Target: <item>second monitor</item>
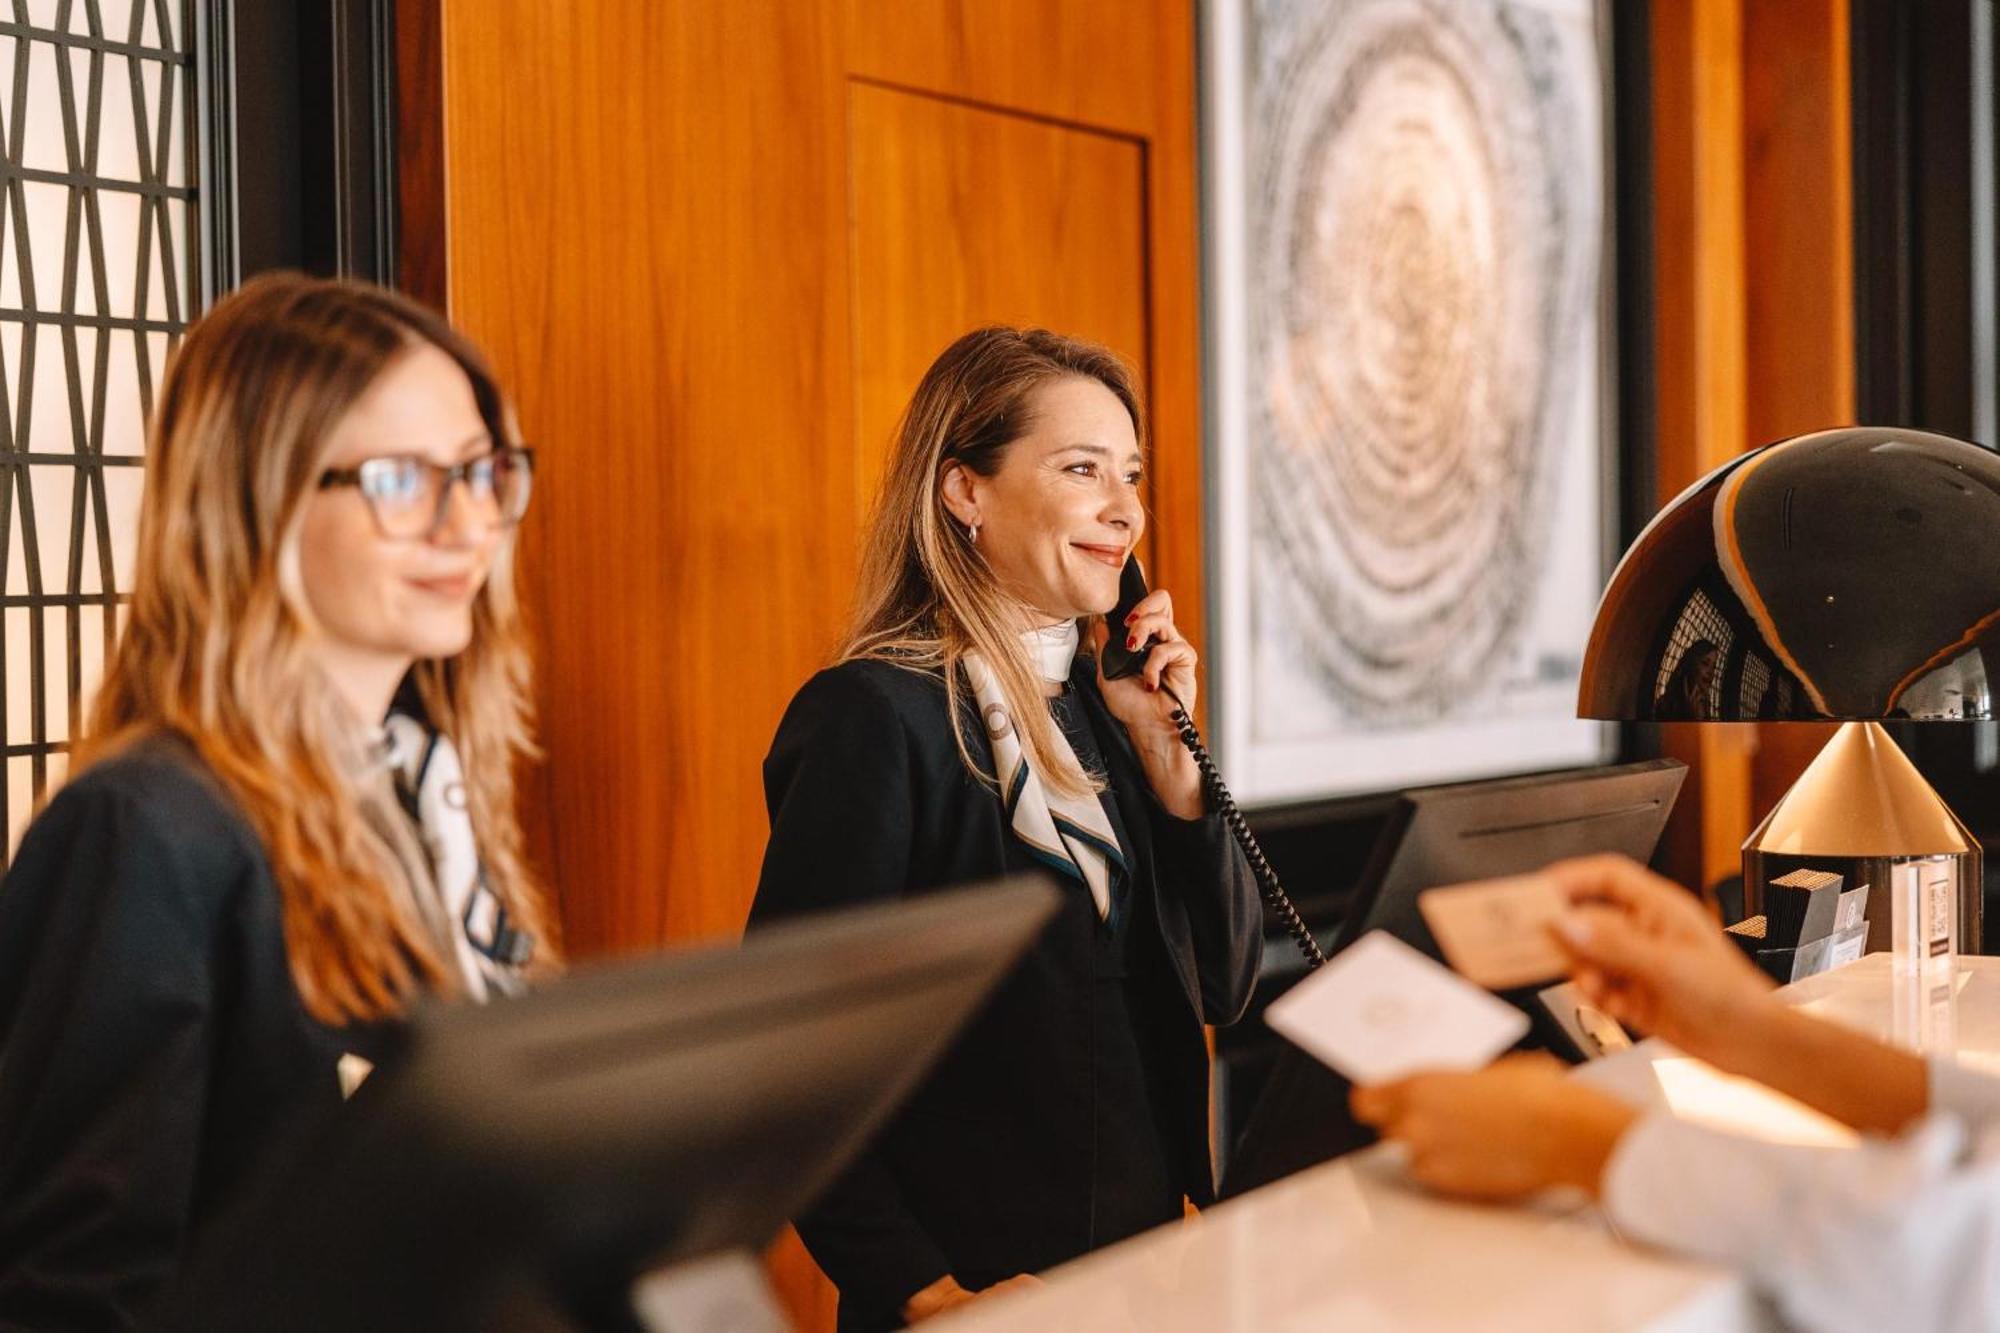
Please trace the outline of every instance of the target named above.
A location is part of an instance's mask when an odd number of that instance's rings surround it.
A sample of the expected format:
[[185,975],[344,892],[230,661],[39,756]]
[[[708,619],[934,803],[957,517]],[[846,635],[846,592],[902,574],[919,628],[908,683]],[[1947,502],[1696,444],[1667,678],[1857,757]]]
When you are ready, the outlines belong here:
[[[1411,790],[1399,797],[1381,831],[1330,950],[1335,954],[1371,930],[1382,929],[1440,962],[1441,954],[1415,904],[1419,892],[1436,886],[1531,871],[1558,859],[1598,853],[1619,853],[1641,862],[1650,860],[1686,774],[1685,764],[1663,758],[1624,765]],[[1225,1162],[1223,1194],[1234,1195],[1362,1146],[1371,1139],[1347,1111],[1347,1082],[1293,1048],[1283,1051]],[[1540,1023],[1547,1021],[1526,994],[1508,995]]]

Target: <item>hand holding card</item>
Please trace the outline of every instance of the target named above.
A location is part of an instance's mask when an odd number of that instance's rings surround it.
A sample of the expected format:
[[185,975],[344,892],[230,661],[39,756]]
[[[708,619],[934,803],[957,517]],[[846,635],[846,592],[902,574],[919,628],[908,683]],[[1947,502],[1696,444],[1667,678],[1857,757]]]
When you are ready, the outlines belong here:
[[1529,1030],[1526,1017],[1385,932],[1375,930],[1344,950],[1268,1007],[1265,1018],[1272,1028],[1361,1087],[1382,1083],[1420,1071],[1480,1069],[1520,1039]]
[[1567,961],[1551,933],[1567,906],[1557,887],[1545,876],[1529,874],[1427,890],[1418,895],[1417,906],[1446,959],[1461,976],[1490,990],[1505,990],[1557,980],[1568,972]]

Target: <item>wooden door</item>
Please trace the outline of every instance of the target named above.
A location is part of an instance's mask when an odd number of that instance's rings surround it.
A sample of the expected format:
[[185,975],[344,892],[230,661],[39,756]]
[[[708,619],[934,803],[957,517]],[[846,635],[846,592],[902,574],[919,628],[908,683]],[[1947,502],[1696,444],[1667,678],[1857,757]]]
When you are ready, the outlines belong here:
[[878,484],[885,451],[899,415],[928,364],[957,335],[980,324],[1039,325],[1107,344],[1134,368],[1142,385],[1146,375],[1144,153],[1132,138],[857,81],[849,87],[850,197],[857,447],[857,503],[864,509]]

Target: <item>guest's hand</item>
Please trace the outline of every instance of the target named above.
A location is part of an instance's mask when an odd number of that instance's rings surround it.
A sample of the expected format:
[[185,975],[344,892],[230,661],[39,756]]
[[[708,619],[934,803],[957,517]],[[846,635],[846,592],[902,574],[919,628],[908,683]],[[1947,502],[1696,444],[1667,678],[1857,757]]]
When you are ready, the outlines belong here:
[[1604,855],[1561,862],[1545,869],[1573,910],[1557,924],[1557,940],[1572,959],[1577,990],[1587,1001],[1619,1021],[1658,1036],[1690,1054],[1725,1067],[1735,1065],[1737,1049],[1778,1012],[1771,983],[1725,935],[1710,912],[1691,894],[1625,857]]
[[1410,1173],[1418,1181],[1441,1192],[1487,1200],[1511,1200],[1563,1185],[1596,1193],[1612,1150],[1638,1113],[1633,1107],[1599,1090],[1567,1078],[1562,1064],[1547,1055],[1514,1055],[1478,1072],[1413,1075],[1391,1083],[1353,1089],[1350,1103],[1357,1118],[1408,1148]]
[[974,1298],[980,1300],[1012,1293],[1029,1291],[1044,1286],[1043,1280],[1035,1275],[1023,1273],[981,1289]]
[[907,1324],[914,1325],[958,1307],[1008,1292],[1027,1290],[1042,1285],[1040,1279],[1030,1274],[1021,1274],[977,1291],[969,1290],[960,1285],[955,1276],[948,1274],[918,1292],[906,1301],[902,1313]]
[[[1182,818],[1198,818],[1204,810],[1200,772],[1182,743],[1171,717],[1177,706],[1184,706],[1192,718],[1197,698],[1197,653],[1175,627],[1171,594],[1163,588],[1153,590],[1138,603],[1122,626],[1100,622],[1092,636],[1100,663],[1099,686],[1110,712],[1126,727],[1155,794],[1170,812]],[[1102,649],[1111,634],[1122,635],[1133,650],[1151,641],[1153,647],[1141,671],[1122,680],[1106,680],[1102,674]]]
[[915,1293],[903,1304],[902,1315],[907,1324],[914,1325],[972,1301],[978,1294],[961,1286],[954,1275],[947,1274]]

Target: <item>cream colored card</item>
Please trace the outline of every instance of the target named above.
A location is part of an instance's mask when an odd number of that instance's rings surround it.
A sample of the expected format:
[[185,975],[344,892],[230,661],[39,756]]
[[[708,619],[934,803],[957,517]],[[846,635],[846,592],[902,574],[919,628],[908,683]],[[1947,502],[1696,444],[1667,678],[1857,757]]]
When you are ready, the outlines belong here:
[[1493,991],[1554,981],[1568,973],[1568,964],[1550,930],[1567,908],[1554,884],[1537,875],[1521,875],[1428,890],[1418,895],[1417,906],[1448,963],[1464,978]]

